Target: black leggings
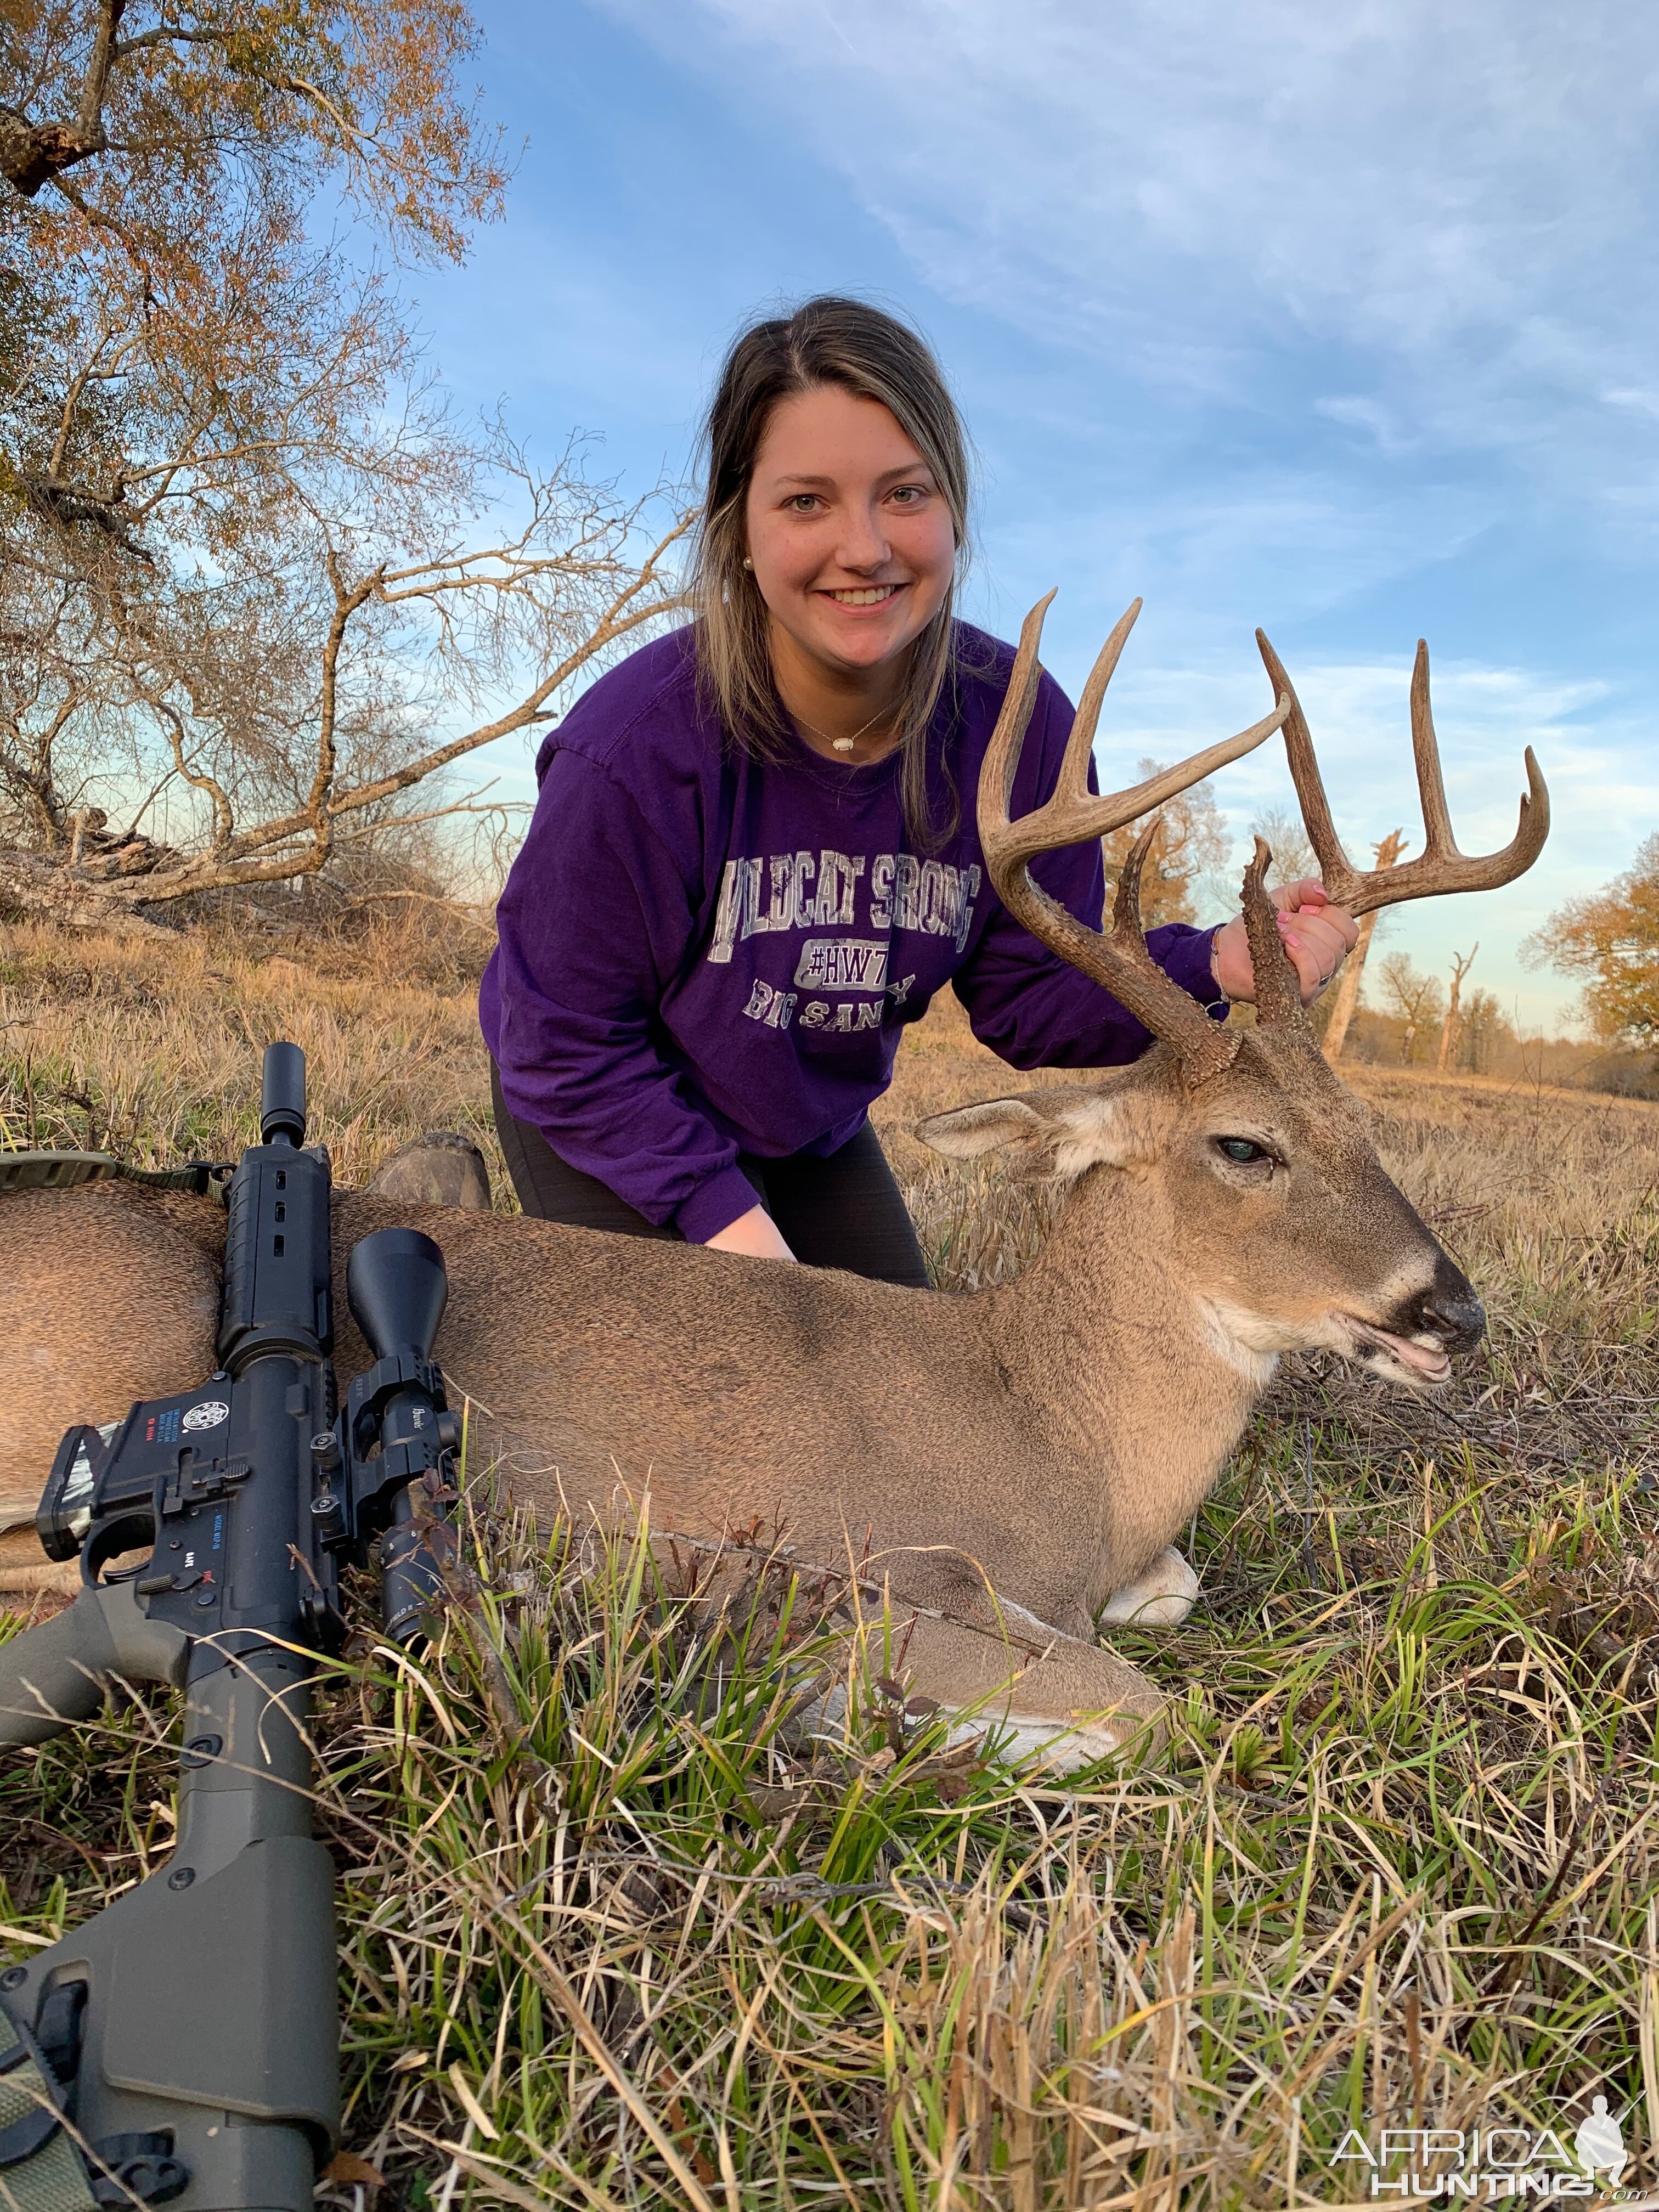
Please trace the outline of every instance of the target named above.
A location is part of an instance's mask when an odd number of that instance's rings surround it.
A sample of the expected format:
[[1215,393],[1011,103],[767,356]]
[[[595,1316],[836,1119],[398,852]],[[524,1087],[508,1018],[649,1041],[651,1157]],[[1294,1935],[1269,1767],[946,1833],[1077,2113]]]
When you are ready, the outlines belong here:
[[[740,1153],[738,1163],[796,1258],[809,1266],[842,1268],[872,1279],[920,1289],[929,1286],[927,1268],[909,1214],[873,1129],[866,1122],[848,1142],[828,1157],[801,1152],[775,1159]],[[496,1127],[507,1164],[524,1212],[538,1218],[625,1235],[684,1242],[678,1230],[653,1224],[599,1180],[572,1167],[554,1152],[538,1128],[514,1119],[505,1103],[498,1070],[492,1062],[492,1091]]]

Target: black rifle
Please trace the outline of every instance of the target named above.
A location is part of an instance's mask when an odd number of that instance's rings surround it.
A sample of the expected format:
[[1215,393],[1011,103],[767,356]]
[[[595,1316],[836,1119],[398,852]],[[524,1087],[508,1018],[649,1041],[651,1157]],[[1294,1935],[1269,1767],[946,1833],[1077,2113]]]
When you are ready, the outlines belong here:
[[[175,2202],[180,2212],[309,2212],[315,2177],[337,2147],[340,2113],[332,1861],[312,1832],[311,1654],[340,1648],[339,1567],[379,1540],[386,1631],[407,1644],[440,1592],[453,1529],[443,1516],[460,1429],[429,1352],[447,1294],[441,1251],[419,1231],[385,1229],[355,1247],[348,1271],[349,1304],[378,1363],[356,1381],[337,1419],[331,1309],[330,1170],[325,1151],[305,1147],[305,1060],[291,1043],[264,1054],[260,1145],[246,1150],[230,1182],[217,1373],[182,1395],[136,1405],[117,1427],[71,1429],[58,1449],[37,1521],[48,1554],[82,1559],[82,1589],[69,1609],[0,1647],[0,1744],[34,1745],[97,1713],[111,1678],[170,1683],[185,1692],[176,1846],[170,1863],[58,1943],[0,1974],[0,2196],[26,2212]],[[142,1550],[138,1567],[111,1564]]]

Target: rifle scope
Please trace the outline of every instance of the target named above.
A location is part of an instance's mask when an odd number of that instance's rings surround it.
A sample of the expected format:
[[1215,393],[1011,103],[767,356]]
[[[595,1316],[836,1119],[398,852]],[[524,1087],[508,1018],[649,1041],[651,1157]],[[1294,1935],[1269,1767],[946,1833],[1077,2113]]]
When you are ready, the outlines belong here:
[[[319,1459],[348,1460],[352,1494],[351,1518],[361,1539],[379,1531],[383,1614],[388,1635],[406,1645],[421,1633],[422,1615],[442,1599],[444,1559],[453,1552],[453,1532],[440,1510],[447,1473],[446,1458],[460,1443],[459,1420],[446,1406],[441,1375],[430,1361],[431,1347],[447,1303],[447,1282],[441,1252],[433,1240],[412,1228],[387,1228],[361,1240],[352,1252],[347,1274],[348,1304],[378,1364],[352,1385],[343,1425],[349,1457],[332,1435],[313,1440]],[[338,1504],[326,1489],[313,1508],[331,1522]]]

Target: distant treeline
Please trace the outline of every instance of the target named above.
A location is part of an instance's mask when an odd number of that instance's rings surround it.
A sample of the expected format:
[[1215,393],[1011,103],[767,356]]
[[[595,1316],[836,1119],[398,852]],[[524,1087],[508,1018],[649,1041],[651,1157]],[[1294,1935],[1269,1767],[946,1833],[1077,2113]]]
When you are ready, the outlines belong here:
[[[1519,1035],[1512,1024],[1495,1010],[1471,1006],[1474,1018],[1463,1029],[1447,1057],[1446,1072],[1515,1081],[1538,1081],[1631,1097],[1659,1099],[1659,1053],[1586,1040],[1547,1040]],[[1362,1003],[1348,1032],[1342,1055],[1343,1065],[1404,1066],[1433,1069],[1438,1062],[1438,1026],[1408,1036],[1408,1023],[1401,1016]],[[1492,999],[1492,994],[1476,994],[1474,1000]]]

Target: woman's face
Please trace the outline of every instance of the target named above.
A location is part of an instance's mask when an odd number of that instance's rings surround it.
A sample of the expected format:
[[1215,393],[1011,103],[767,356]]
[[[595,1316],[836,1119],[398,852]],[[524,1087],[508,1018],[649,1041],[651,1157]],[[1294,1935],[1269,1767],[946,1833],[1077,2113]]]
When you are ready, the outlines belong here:
[[885,405],[827,385],[786,398],[772,410],[754,465],[746,501],[747,549],[757,584],[775,622],[811,660],[836,673],[869,671],[894,658],[923,630],[943,604],[953,578],[956,547],[951,508],[933,474]]

